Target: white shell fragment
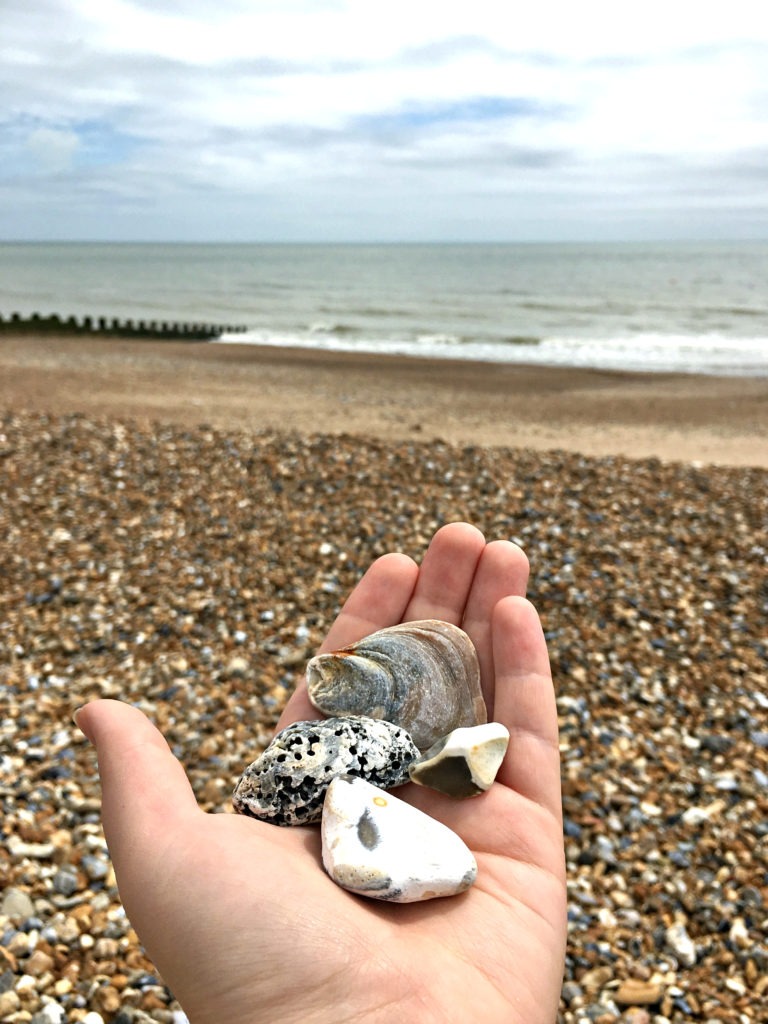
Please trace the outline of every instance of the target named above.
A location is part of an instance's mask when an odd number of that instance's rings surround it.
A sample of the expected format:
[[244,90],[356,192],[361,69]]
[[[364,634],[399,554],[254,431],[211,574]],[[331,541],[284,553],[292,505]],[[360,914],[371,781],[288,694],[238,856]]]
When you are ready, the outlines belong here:
[[457,798],[476,796],[490,788],[503,761],[508,746],[510,735],[506,727],[499,723],[489,723],[472,727],[456,729],[435,744],[409,766],[411,781]]
[[329,786],[326,794],[321,826],[323,864],[330,877],[340,886],[359,895],[392,902],[405,903],[458,894],[470,887],[477,878],[477,867],[474,857],[459,836],[443,825],[412,806],[358,778],[337,777]]
[[361,777],[388,789],[408,782],[408,766],[418,755],[418,750],[405,730],[388,722],[357,716],[348,716],[317,721],[296,722],[279,732],[259,758],[246,769],[233,793],[235,811],[279,825],[307,824],[320,819],[326,789],[334,777],[342,774]]
[[470,638],[457,626],[438,620],[422,620],[389,627],[337,651],[316,656],[308,662],[306,675],[310,700],[319,711],[329,715],[364,715],[388,721],[406,728],[419,750],[424,750],[455,728],[487,722],[487,713],[481,690],[477,654]]

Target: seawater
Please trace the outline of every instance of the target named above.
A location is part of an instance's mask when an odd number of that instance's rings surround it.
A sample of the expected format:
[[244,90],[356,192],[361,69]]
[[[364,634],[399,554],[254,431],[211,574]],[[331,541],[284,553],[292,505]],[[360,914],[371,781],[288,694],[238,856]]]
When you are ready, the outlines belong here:
[[768,376],[768,243],[717,243],[420,245],[32,244],[0,244],[0,314],[6,319],[12,312],[236,324],[246,326],[246,332],[223,337],[227,341],[506,362],[653,371],[674,371]]

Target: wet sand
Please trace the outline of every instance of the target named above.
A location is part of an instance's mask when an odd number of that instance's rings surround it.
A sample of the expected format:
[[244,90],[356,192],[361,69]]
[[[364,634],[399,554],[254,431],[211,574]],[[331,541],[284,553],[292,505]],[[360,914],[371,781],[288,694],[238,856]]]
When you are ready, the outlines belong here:
[[192,425],[204,422],[223,428],[294,430],[304,434],[357,434],[392,440],[441,438],[452,443],[562,450],[592,455],[656,456],[665,460],[768,467],[768,379],[633,373],[448,361],[225,344],[143,341],[18,335],[0,338],[0,405],[7,410],[120,416],[140,420]]

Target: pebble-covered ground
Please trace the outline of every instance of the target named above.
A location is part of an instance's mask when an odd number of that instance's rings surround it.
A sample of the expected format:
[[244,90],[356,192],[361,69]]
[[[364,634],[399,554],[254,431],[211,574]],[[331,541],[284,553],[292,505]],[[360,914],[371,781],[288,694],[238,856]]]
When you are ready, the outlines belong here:
[[120,906],[99,820],[99,789],[93,752],[71,722],[71,710],[97,694],[135,701],[159,724],[181,759],[205,809],[225,809],[238,774],[263,745],[303,663],[321,639],[344,597],[375,556],[392,549],[418,554],[439,524],[468,518],[492,537],[517,538],[532,561],[532,594],[545,622],[555,674],[561,721],[570,938],[559,1022],[768,1022],[768,472],[426,443],[387,443],[350,437],[249,434],[206,428],[143,427],[111,420],[10,415],[0,420],[0,793],[3,814],[0,871],[0,1020],[7,1022],[181,1022],[186,1019],[145,955]]

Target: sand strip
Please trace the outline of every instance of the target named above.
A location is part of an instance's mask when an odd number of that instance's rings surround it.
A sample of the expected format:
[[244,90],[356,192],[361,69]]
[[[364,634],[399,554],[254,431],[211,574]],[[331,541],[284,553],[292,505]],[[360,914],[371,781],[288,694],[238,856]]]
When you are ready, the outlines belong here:
[[657,456],[666,460],[768,467],[768,378],[728,378],[675,374],[635,374],[603,371],[431,360],[245,345],[19,336],[0,339],[0,405],[5,409],[110,415],[188,424],[207,422],[217,426],[369,435],[386,439],[441,438],[454,443],[568,450],[594,455]]

